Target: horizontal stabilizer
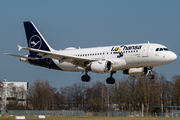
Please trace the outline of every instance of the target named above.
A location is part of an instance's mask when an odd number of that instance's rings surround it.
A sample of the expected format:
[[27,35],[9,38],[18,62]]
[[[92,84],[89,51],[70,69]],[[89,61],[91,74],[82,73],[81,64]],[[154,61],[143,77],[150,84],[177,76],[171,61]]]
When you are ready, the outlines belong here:
[[21,46],[17,45],[18,47],[18,51],[19,51],[23,48]]
[[7,55],[18,57],[23,58],[24,58],[32,60],[38,60],[39,58],[28,57],[24,56],[17,55],[6,53],[4,54]]

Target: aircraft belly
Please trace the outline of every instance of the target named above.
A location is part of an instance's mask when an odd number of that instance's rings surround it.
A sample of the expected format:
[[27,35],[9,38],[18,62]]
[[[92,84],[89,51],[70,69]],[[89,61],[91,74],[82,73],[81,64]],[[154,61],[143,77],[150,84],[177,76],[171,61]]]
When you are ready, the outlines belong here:
[[143,67],[152,66],[153,61],[150,60],[149,57],[141,58],[143,57],[136,56],[138,57],[134,57],[126,59],[127,65],[127,67],[133,68],[132,67],[136,68],[139,67]]
[[57,66],[52,60],[53,59],[47,58],[46,59],[34,60],[28,60],[29,63],[34,65],[43,67],[51,69],[59,70],[63,70]]
[[127,64],[125,60],[123,59],[118,59],[120,58],[112,60],[114,61],[114,65],[113,63],[112,69],[113,71],[122,70],[126,69],[127,65],[126,67]]
[[138,60],[140,59],[133,57],[126,59],[127,67],[138,67],[138,66],[141,61]]
[[84,68],[71,64],[73,63],[65,62],[61,62],[58,60],[53,60],[56,65],[64,71],[78,72],[83,71],[84,71]]

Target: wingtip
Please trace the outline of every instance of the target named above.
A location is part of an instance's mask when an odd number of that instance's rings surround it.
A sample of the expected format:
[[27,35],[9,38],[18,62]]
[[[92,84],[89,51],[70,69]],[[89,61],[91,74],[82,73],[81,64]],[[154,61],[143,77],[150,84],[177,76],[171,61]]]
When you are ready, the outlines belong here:
[[7,55],[12,56],[12,54],[8,53],[4,53],[4,55]]

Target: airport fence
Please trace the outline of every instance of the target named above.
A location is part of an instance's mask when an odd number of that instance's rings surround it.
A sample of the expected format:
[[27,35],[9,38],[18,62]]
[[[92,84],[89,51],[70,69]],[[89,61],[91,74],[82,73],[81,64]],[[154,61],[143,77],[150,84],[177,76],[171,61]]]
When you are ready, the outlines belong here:
[[51,110],[46,110],[48,111],[44,110],[8,110],[7,113],[9,115],[16,115],[20,116],[22,115],[29,116],[29,115],[33,116],[38,115],[53,116],[106,116],[113,117],[117,116],[126,117],[131,115],[135,116],[139,116],[139,111],[134,112],[124,111],[115,111],[99,112],[85,112],[82,110],[53,110],[55,111]]
[[46,110],[48,111],[44,110],[8,110],[7,113],[9,115],[23,115],[27,116],[32,115],[30,116],[38,115],[53,116],[86,116],[85,112],[82,110],[53,110],[55,111],[51,110]]
[[158,112],[151,113],[148,115],[144,114],[144,116],[158,117],[180,117],[180,110],[172,110],[172,112],[162,112],[156,113]]
[[[46,110],[48,111],[44,110],[10,110],[6,111],[7,116],[8,115],[11,115],[16,116],[14,115],[22,116],[20,115],[30,116],[28,115],[33,116],[39,115],[52,116],[101,116],[118,117],[126,117],[130,116],[137,117],[142,117],[141,111],[136,111],[132,112],[128,111],[115,111],[99,112],[86,112],[82,110]],[[149,114],[143,113],[144,118],[145,117],[180,117],[180,110],[173,110],[170,112],[156,113],[158,112],[150,113]]]
[[108,112],[86,112],[86,116],[108,116]]
[[132,116],[136,117],[140,117],[141,116],[140,111],[133,111],[135,112],[127,111],[108,111],[108,116],[111,117],[119,117],[117,116],[123,117]]

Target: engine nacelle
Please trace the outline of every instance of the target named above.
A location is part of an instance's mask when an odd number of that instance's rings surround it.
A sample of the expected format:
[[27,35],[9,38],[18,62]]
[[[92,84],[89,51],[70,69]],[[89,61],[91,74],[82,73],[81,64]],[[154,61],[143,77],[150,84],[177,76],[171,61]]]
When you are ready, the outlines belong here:
[[130,76],[135,77],[141,78],[147,75],[148,73],[148,68],[146,67],[142,68],[131,68],[127,70],[124,70],[123,73],[125,74],[129,74]]
[[110,61],[104,60],[106,61],[96,61],[91,63],[90,68],[92,72],[101,73],[109,73],[107,72],[111,71],[112,67],[112,65]]

